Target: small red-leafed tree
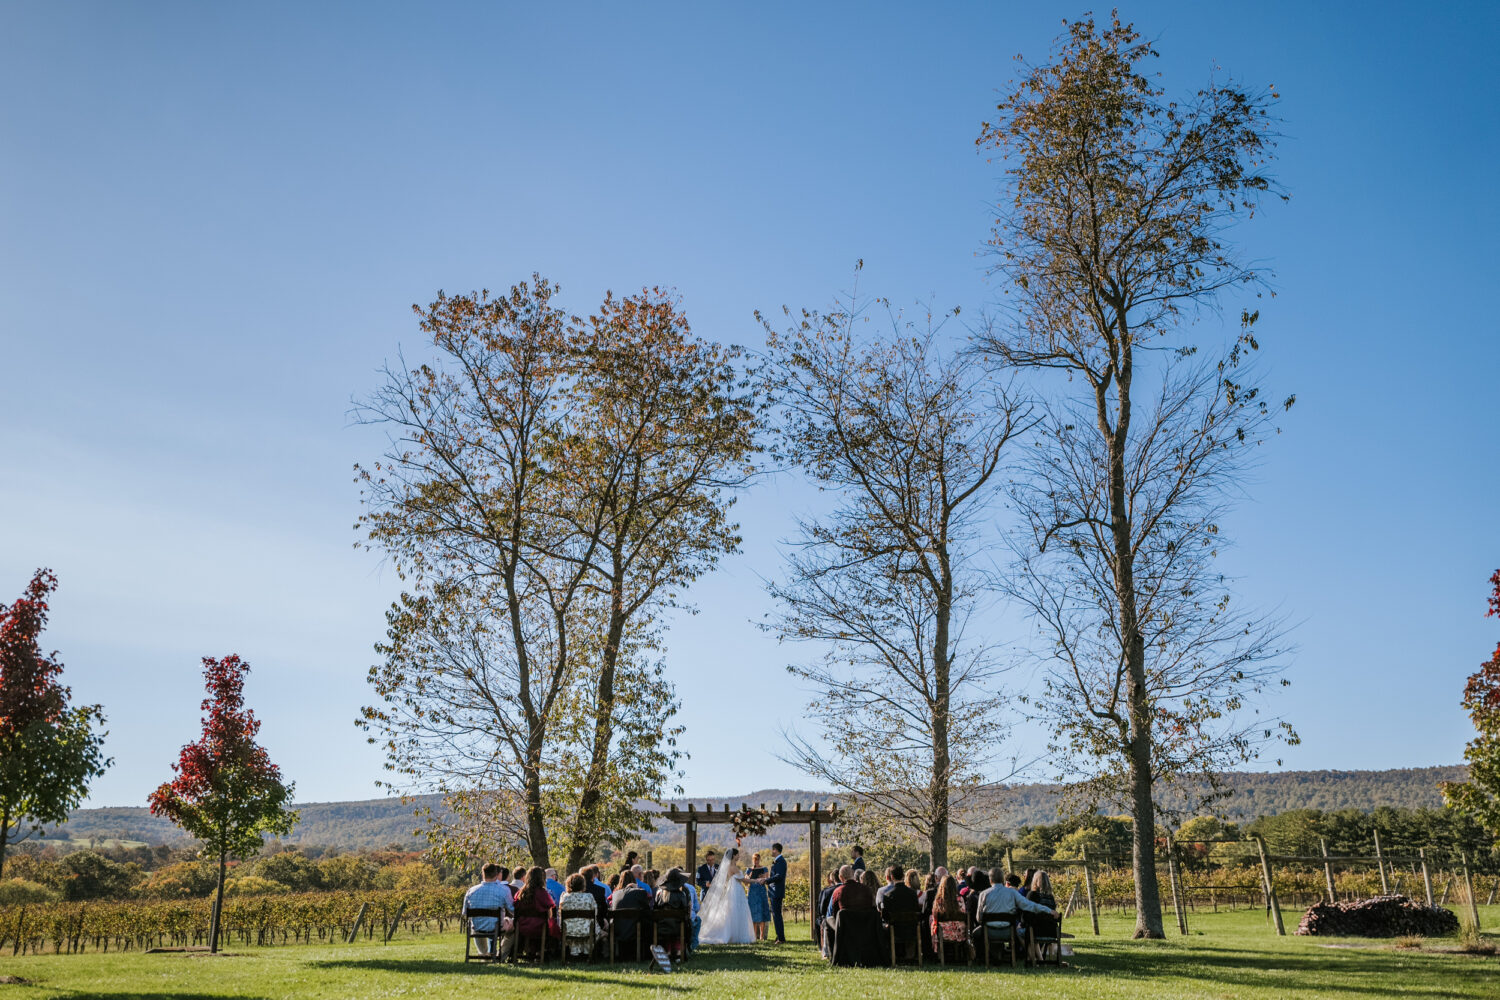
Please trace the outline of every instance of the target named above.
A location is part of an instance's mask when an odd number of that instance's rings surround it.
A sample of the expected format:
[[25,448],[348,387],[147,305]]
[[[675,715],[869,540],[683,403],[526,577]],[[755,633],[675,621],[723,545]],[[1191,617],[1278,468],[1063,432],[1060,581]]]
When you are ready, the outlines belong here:
[[[1465,756],[1469,771],[1469,781],[1460,783],[1443,783],[1442,790],[1449,807],[1482,823],[1492,834],[1500,835],[1500,643],[1488,659],[1467,680],[1461,705],[1468,711],[1477,731],[1477,737],[1466,745]],[[1489,579],[1492,586],[1487,616],[1500,616],[1500,569]]]
[[297,819],[297,813],[288,808],[295,785],[283,782],[279,768],[272,763],[266,750],[254,741],[261,724],[244,704],[243,685],[250,666],[235,654],[220,659],[202,658],[209,697],[203,700],[202,739],[183,747],[178,762],[172,766],[178,777],[161,786],[148,797],[152,814],[167,817],[204,844],[206,854],[218,858],[217,886],[210,927],[210,951],[217,951],[227,860],[231,857],[245,857],[261,850],[263,833],[289,834]]
[[91,779],[103,773],[112,761],[102,756],[103,733],[94,730],[104,719],[99,705],[69,707],[70,689],[58,683],[63,666],[55,653],[42,654],[37,641],[47,622],[48,597],[58,584],[50,570],[39,569],[21,597],[9,606],[0,605],[0,878],[3,874],[7,846],[30,837],[44,824],[66,822],[69,812],[81,803]]

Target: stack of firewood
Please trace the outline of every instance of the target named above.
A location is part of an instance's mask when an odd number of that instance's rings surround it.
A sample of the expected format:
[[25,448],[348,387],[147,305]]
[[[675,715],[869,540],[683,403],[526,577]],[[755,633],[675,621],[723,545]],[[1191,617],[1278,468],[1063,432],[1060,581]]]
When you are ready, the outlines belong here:
[[1459,929],[1458,919],[1452,911],[1439,907],[1427,907],[1402,896],[1382,896],[1374,898],[1347,902],[1315,904],[1307,910],[1296,931],[1300,935],[1390,937],[1406,935],[1439,936],[1455,934]]

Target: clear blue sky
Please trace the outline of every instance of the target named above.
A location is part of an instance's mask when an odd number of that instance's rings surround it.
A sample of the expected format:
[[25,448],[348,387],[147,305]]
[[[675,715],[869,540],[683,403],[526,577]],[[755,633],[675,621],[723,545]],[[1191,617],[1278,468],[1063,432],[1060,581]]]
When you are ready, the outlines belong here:
[[[1020,51],[1039,58],[1074,5],[158,4],[0,3],[0,373],[0,599],[12,599],[38,564],[61,575],[48,645],[61,651],[76,697],[106,705],[116,766],[95,786],[93,805],[140,804],[196,729],[200,655],[239,652],[255,665],[248,691],[273,754],[307,801],[371,796],[380,761],[353,726],[395,575],[355,547],[353,463],[376,454],[378,438],[347,423],[348,400],[373,388],[384,359],[423,351],[408,307],[443,289],[501,288],[537,270],[560,282],[577,310],[611,289],[675,284],[701,334],[755,344],[752,309],[825,304],[863,257],[865,290],[977,311],[996,294],[978,257],[997,176],[972,143]],[[1123,12],[1159,41],[1168,83],[1196,87],[1215,62],[1247,81],[1277,85],[1287,126],[1278,173],[1295,196],[1239,234],[1249,254],[1276,267],[1278,298],[1263,307],[1262,339],[1274,388],[1300,397],[1229,529],[1245,597],[1300,621],[1291,688],[1272,704],[1304,734],[1287,767],[1375,768],[1457,762],[1468,726],[1456,704],[1463,679],[1493,646],[1500,624],[1481,618],[1486,578],[1500,563],[1496,421],[1497,115],[1496,4],[1182,4],[1132,4]],[[668,662],[685,704],[688,792],[700,795],[802,783],[773,753],[804,698],[783,675],[784,653],[750,626],[801,489],[786,481],[762,486],[742,504],[747,552],[693,592],[702,612],[673,631]],[[703,725],[706,709],[729,696],[748,706],[732,739]]]

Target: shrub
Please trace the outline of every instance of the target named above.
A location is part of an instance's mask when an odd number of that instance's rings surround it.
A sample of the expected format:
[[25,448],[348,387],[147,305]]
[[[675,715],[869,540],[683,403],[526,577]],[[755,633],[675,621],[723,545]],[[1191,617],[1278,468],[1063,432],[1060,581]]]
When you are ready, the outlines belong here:
[[0,906],[7,906],[50,902],[58,900],[58,893],[39,883],[20,878],[13,878],[0,882]]
[[225,896],[237,896],[283,894],[290,891],[289,887],[281,883],[254,875],[245,875],[227,881],[225,887]]

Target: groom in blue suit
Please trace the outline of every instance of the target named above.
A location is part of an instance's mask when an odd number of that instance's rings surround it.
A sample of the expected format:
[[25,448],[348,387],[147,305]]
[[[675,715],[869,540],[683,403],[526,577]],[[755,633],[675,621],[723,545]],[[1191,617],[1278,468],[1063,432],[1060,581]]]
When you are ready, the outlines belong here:
[[771,845],[774,856],[766,882],[768,897],[772,913],[775,935],[775,943],[780,944],[785,943],[782,907],[786,890],[787,862],[782,853],[783,848],[779,842]]

